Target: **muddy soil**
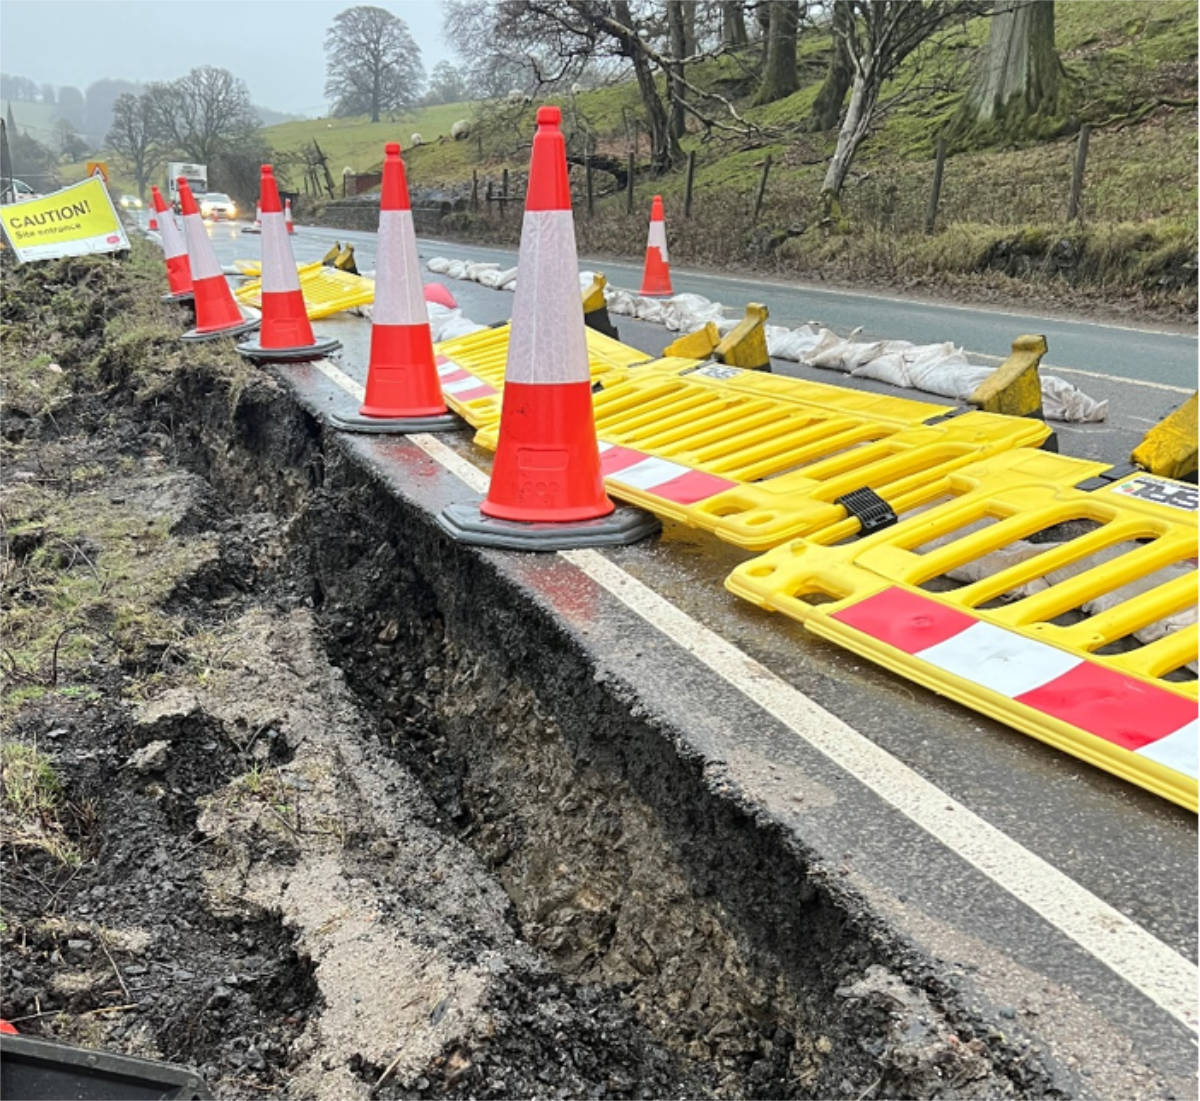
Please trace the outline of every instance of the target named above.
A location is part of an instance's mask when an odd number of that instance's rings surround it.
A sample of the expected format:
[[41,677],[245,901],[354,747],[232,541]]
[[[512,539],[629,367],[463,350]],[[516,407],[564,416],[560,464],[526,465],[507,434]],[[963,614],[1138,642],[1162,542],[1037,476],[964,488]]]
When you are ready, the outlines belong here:
[[[474,555],[447,556],[436,530],[355,466],[271,374],[248,370],[211,349],[180,349],[179,319],[156,302],[158,260],[139,247],[130,261],[34,265],[5,280],[5,435],[3,600],[8,611],[0,1012],[27,1033],[196,1065],[218,1095],[307,1097],[958,1096],[1045,1095],[1046,1073],[1025,1048],[965,1015],[955,997],[784,838],[765,830],[632,701],[615,698],[544,610],[531,610]],[[14,796],[12,744],[43,755],[60,787],[33,814]],[[37,304],[75,287],[70,325]]]

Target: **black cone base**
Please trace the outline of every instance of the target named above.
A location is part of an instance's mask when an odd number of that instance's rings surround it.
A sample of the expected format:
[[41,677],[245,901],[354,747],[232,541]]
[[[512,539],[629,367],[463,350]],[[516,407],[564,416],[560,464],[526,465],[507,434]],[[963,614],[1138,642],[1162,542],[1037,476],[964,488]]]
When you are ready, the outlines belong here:
[[196,329],[190,330],[182,335],[181,339],[187,342],[200,342],[233,336],[238,336],[257,329],[261,323],[258,318],[244,320],[242,324],[209,332],[201,332]]
[[165,302],[190,302],[194,300],[194,294],[192,290],[174,293],[168,293],[161,296],[161,300]]
[[477,507],[466,505],[450,505],[438,517],[438,523],[455,541],[493,548],[546,552],[585,547],[624,545],[636,542],[658,532],[661,525],[655,516],[636,508],[620,506],[611,514],[593,520],[559,523],[518,522],[493,518],[481,513]]
[[335,412],[328,414],[332,426],[338,430],[368,434],[407,434],[455,430],[464,427],[466,422],[452,413],[429,416],[402,417],[392,418],[363,416],[359,414],[346,415]]
[[299,362],[323,357],[340,348],[342,343],[334,338],[315,339],[313,344],[288,348],[264,348],[258,338],[240,343],[235,347],[238,353],[256,362]]

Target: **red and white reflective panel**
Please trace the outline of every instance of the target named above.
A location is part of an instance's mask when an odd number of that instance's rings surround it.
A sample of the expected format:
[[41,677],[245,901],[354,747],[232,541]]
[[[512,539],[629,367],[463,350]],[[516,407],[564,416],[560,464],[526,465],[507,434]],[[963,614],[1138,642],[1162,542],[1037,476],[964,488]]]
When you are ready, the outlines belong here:
[[298,273],[282,212],[263,212],[262,217],[262,281],[261,288],[263,293],[284,293],[301,291]]
[[721,477],[632,449],[600,441],[599,446],[602,475],[616,482],[678,504],[689,505],[737,487],[737,483]]
[[170,209],[162,212],[157,212],[157,220],[165,259],[173,259],[187,254],[188,249],[174,216]]
[[459,401],[468,401],[499,393],[494,387],[446,357],[439,354],[436,358],[438,375],[443,395],[448,395]]
[[412,210],[396,210],[384,209],[380,211],[376,256],[375,296],[372,318],[377,325],[428,325],[428,317],[419,264]]
[[831,618],[927,664],[1195,779],[1197,775],[1198,721],[1195,701],[1000,626],[984,622],[945,604],[899,588],[890,588],[833,613]]
[[505,376],[506,382],[540,384],[591,383],[581,297],[578,288],[578,267],[572,212],[568,210],[529,210],[524,213],[518,260],[519,275],[515,291]]
[[665,231],[665,222],[661,220],[652,218],[649,224],[647,247],[657,247],[664,262],[669,261]]
[[224,277],[200,213],[186,215],[183,217],[184,229],[191,272],[193,281]]

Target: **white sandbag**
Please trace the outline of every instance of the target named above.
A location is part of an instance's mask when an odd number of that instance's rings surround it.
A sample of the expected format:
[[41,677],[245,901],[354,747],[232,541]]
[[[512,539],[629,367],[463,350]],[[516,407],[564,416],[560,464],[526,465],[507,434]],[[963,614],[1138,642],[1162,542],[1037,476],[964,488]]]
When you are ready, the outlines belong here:
[[426,266],[429,271],[440,274],[444,274],[448,273],[451,262],[447,257],[436,256],[431,258],[426,262]]
[[426,305],[429,318],[432,338],[435,343],[476,332],[486,328],[463,315],[460,308],[450,308],[437,303],[428,302]]
[[1041,377],[1044,416],[1059,421],[1092,423],[1106,420],[1108,402],[1096,400],[1059,377],[1050,375]]

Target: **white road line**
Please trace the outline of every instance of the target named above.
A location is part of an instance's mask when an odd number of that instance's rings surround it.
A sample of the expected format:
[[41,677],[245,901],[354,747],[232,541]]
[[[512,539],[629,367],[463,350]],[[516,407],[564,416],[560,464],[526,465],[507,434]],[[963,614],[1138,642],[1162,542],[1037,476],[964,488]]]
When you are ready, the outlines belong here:
[[[1197,1003],[1200,992],[1196,966],[1138,924],[966,807],[732,644],[692,618],[593,549],[557,552],[649,624],[949,849],[1043,918],[1190,1030],[1198,1027]],[[429,433],[407,437],[477,493],[487,492],[489,476]],[[364,387],[327,361],[316,361],[313,366],[361,401]]]

